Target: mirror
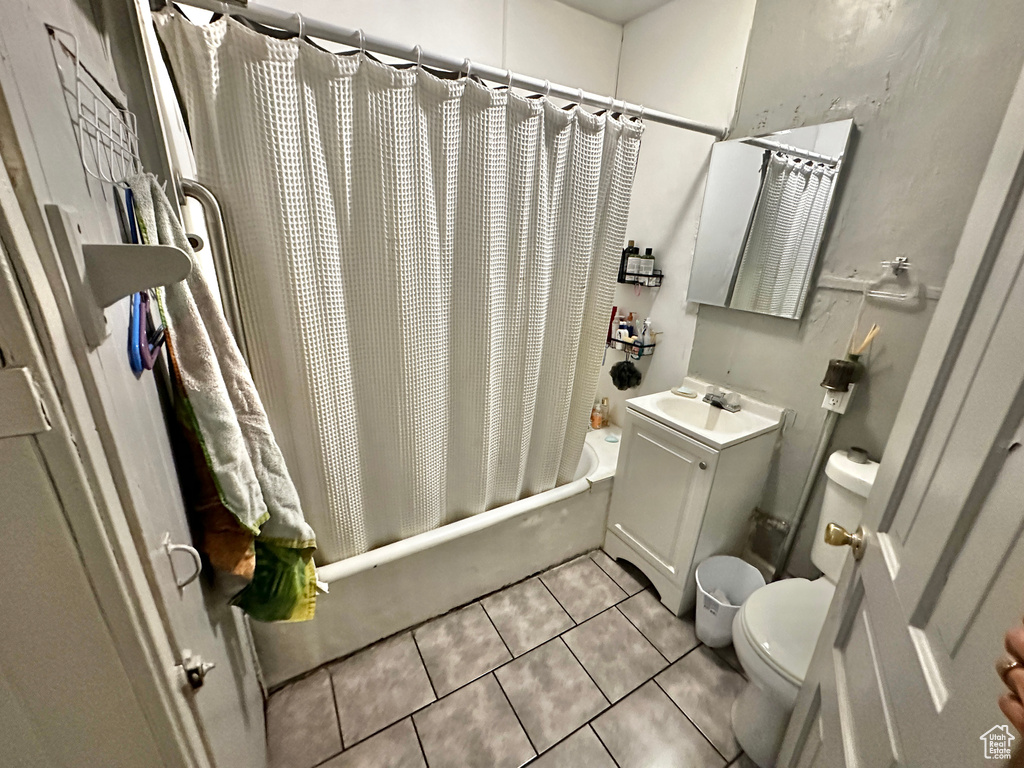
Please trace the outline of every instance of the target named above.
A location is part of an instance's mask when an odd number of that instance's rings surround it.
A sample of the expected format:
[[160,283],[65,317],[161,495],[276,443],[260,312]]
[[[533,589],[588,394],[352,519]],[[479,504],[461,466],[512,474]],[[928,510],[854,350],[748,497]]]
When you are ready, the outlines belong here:
[[713,148],[689,283],[688,300],[794,319],[801,317],[838,178],[843,166],[853,120],[847,120],[716,143]]

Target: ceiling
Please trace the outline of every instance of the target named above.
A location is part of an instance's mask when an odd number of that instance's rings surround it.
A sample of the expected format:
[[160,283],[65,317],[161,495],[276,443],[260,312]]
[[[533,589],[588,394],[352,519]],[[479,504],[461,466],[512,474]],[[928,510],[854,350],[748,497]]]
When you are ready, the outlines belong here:
[[616,24],[624,24],[670,2],[672,0],[560,0],[565,4]]

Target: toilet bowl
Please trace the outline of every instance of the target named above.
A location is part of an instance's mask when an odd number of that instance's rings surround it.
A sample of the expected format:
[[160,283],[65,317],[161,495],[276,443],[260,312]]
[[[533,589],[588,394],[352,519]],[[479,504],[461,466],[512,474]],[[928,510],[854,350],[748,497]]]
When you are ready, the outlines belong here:
[[826,467],[827,484],[819,518],[817,537],[812,547],[811,560],[824,574],[816,580],[797,578],[774,582],[754,592],[745,602],[733,621],[733,645],[749,681],[732,706],[732,720],[735,736],[743,750],[759,768],[774,768],[781,743],[801,686],[804,680],[849,549],[824,544],[824,527],[832,521],[851,531],[857,528],[878,467],[876,462],[856,463],[843,450],[832,454]]

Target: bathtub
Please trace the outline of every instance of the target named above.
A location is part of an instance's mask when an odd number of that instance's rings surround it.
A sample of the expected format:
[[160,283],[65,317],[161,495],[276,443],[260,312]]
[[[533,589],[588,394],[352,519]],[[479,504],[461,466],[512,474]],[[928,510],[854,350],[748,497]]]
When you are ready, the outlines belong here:
[[366,646],[597,547],[603,541],[619,442],[606,442],[607,435],[620,436],[617,427],[589,432],[575,480],[560,487],[341,561],[319,567],[318,578],[329,586],[329,594],[320,594],[314,621],[291,624],[266,624],[252,621],[252,631],[266,686],[272,687]]

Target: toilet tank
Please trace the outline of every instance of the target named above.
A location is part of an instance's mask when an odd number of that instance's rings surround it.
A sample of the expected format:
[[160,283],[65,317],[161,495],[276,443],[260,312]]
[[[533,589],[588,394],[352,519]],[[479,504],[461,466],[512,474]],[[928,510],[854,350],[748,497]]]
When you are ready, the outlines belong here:
[[821,570],[826,578],[834,583],[838,581],[846,558],[850,551],[849,547],[837,547],[824,543],[824,532],[827,525],[834,522],[852,533],[860,524],[866,502],[878,470],[878,463],[869,460],[865,463],[857,463],[850,459],[847,451],[839,450],[831,455],[826,466],[827,480],[815,538],[811,549],[811,559],[815,566]]

